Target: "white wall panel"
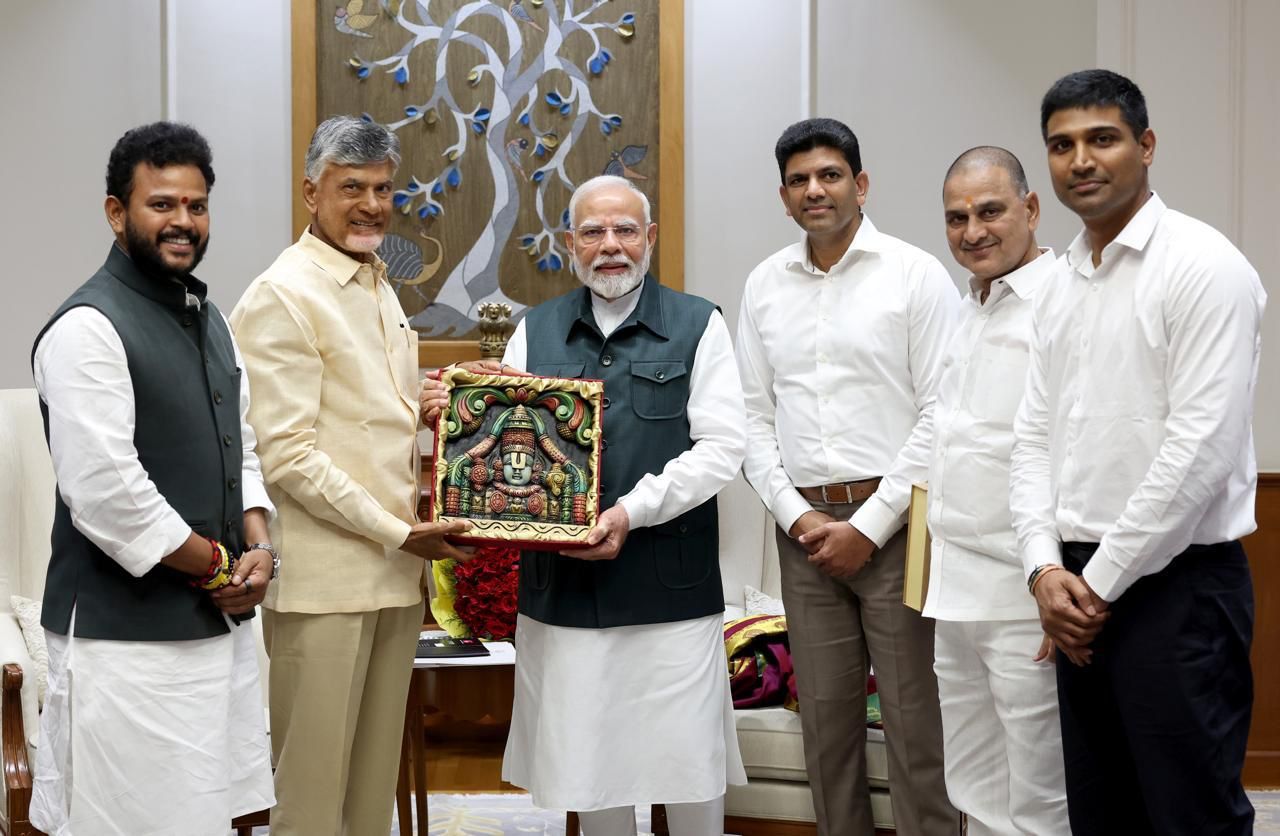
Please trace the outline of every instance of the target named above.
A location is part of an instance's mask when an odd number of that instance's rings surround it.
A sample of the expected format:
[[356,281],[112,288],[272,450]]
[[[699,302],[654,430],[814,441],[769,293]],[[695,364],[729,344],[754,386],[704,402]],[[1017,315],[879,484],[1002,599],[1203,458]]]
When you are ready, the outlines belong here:
[[732,0],[686,0],[685,111],[686,289],[721,305],[731,329],[735,331],[743,284],[749,271],[763,258],[798,238],[799,231],[785,214],[777,191],[780,179],[773,153],[774,142],[785,127],[807,115],[802,95],[810,56],[803,13],[809,0],[789,0],[783,3],[748,3]]
[[0,247],[4,252],[3,303],[0,307],[0,388],[31,387],[30,352],[35,336],[59,304],[103,263],[113,238],[103,211],[107,157],[116,139],[131,126],[160,117],[159,4],[154,0],[114,0],[110,3],[45,0],[37,3],[6,3],[0,34],[0,78],[5,79],[0,97],[0,156],[4,169],[5,200],[0,201]]
[[1063,74],[1094,64],[1096,29],[1093,5],[1032,0],[1012,4],[1001,0],[899,0],[889,3],[867,0],[820,0],[817,13],[818,111],[848,123],[858,136],[871,185],[866,211],[881,231],[904,239],[935,254],[959,283],[967,276],[949,255],[942,222],[941,187],[946,168],[961,152],[976,145],[991,144],[1009,148],[1022,162],[1033,190],[1039,192],[1044,213],[1038,242],[1061,250],[1076,232],[1076,221],[1054,199],[1039,131],[1039,101],[1052,82]]
[[210,296],[227,314],[252,280],[291,242],[290,99],[289,3],[254,0],[220,0],[216,4],[167,0],[172,19],[169,76],[171,85],[169,118],[191,123],[207,137],[214,151],[216,182],[211,198],[211,246],[197,273],[210,286]]

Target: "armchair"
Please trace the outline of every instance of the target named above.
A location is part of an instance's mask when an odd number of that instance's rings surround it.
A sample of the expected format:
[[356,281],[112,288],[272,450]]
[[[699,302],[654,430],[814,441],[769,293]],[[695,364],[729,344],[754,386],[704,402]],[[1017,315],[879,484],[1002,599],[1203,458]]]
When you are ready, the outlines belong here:
[[0,761],[4,784],[4,803],[0,818],[0,831],[9,836],[25,836],[37,833],[28,820],[34,747],[39,715],[36,669],[9,601],[12,594],[40,600],[43,593],[53,515],[55,481],[43,434],[42,422],[35,389],[0,390],[0,530],[5,532],[8,543],[0,562],[0,664]]
[[[770,835],[814,833],[815,812],[805,766],[799,714],[780,707],[734,710],[739,744],[748,778],[748,785],[728,788],[726,799],[726,832]],[[774,521],[745,480],[739,477],[719,495],[721,564],[727,620],[745,612],[744,589],[747,584],[775,597],[782,597]],[[877,828],[894,828],[889,799],[887,757],[882,730],[868,729],[867,759],[873,816]]]

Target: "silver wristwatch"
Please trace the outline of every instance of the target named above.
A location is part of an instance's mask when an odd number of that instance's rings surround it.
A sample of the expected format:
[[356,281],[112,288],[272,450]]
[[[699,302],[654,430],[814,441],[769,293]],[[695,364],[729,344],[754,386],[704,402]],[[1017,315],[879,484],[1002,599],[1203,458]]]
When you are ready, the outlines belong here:
[[280,558],[276,550],[272,544],[268,543],[252,543],[245,547],[244,552],[256,550],[265,550],[272,556],[272,565],[271,580],[278,578],[280,567]]

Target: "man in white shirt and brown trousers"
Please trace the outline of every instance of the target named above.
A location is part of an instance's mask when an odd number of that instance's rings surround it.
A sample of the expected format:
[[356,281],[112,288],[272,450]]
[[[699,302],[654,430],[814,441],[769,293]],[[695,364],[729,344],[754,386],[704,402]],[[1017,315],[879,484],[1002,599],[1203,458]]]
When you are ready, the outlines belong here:
[[748,442],[744,473],[775,518],[790,645],[795,660],[806,761],[820,833],[829,836],[869,836],[873,830],[865,761],[867,660],[873,665],[884,720],[895,826],[905,836],[958,834],[961,819],[948,801],[944,784],[941,725],[933,663],[933,621],[902,605],[906,513],[912,482],[925,479],[930,445],[930,415],[947,344],[960,308],[959,294],[943,266],[929,254],[878,231],[861,211],[869,186],[854,133],[835,119],[810,119],[788,127],[774,149],[782,177],[780,194],[787,212],[805,232],[805,238],[763,261],[747,279],[738,328],[737,357],[747,404]]
[[417,373],[417,335],[407,321],[377,253],[391,215],[392,180],[399,158],[397,138],[387,128],[339,115],[318,126],[307,153],[303,196],[312,214],[309,229],[249,286],[231,317],[250,380],[260,393],[249,410],[268,491],[278,511],[271,530],[281,553],[281,573],[265,601],[264,631],[270,660],[270,714],[278,802],[270,817],[273,835],[386,834],[390,829],[408,684],[423,616],[424,558],[469,556],[442,540],[444,534],[465,530],[467,523],[431,524],[417,522],[419,383]]
[[1014,418],[1025,387],[1034,298],[1054,270],[1055,254],[1036,245],[1040,206],[1018,159],[1005,149],[982,145],[962,153],[948,169],[943,188],[945,230],[952,254],[971,274],[963,317],[950,348],[938,388],[929,479],[929,528],[934,540],[924,615],[935,618],[935,664],[943,724],[947,790],[952,803],[967,816],[969,836],[1069,836],[1055,673],[1049,640],[1042,631],[1034,598],[1028,595],[1007,501]]
[[1023,561],[1045,628],[1061,650],[1057,667],[1070,822],[1076,836],[1103,834],[1250,834],[1254,811],[1240,783],[1253,698],[1249,654],[1254,620],[1250,570],[1238,539],[1253,531],[1256,472],[1251,426],[1265,294],[1255,271],[1225,236],[1201,222],[1168,208],[1148,185],[1156,145],[1142,94],[1132,81],[1107,70],[1086,70],[1057,80],[1041,102],[1041,121],[1055,193],[1085,224],[1037,298],[1028,386],[1015,424],[1011,501]]

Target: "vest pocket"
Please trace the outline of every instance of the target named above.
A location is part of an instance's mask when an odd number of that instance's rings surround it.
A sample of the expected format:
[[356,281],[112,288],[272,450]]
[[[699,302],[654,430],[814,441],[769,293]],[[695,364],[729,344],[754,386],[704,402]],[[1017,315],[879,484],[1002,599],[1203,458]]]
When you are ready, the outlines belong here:
[[585,363],[542,363],[534,366],[530,371],[534,375],[546,377],[566,379],[574,379],[582,377]]
[[632,360],[631,368],[632,407],[639,417],[649,420],[665,420],[678,418],[684,415],[689,395],[689,382],[687,366],[683,360]]
[[708,580],[717,559],[716,542],[717,530],[714,513],[709,520],[704,515],[702,520],[691,519],[692,515],[687,514],[652,528],[653,555],[656,575],[662,585],[671,589],[687,589],[699,586]]

